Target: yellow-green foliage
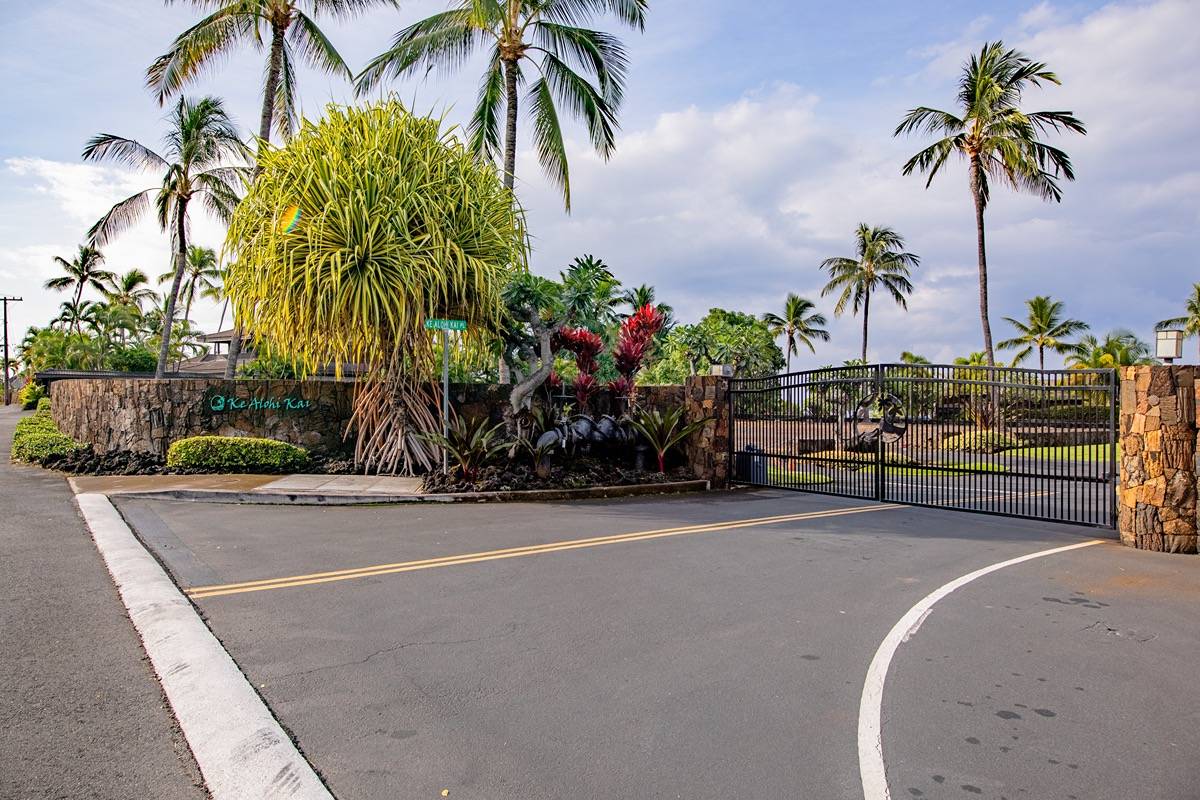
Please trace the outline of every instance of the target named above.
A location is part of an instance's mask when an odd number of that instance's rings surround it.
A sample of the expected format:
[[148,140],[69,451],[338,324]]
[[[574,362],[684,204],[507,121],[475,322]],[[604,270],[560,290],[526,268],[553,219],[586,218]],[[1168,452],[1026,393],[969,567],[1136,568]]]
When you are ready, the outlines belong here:
[[17,394],[18,401],[26,411],[35,408],[40,400],[46,397],[46,392],[44,387],[33,381],[28,381]]
[[50,415],[48,404],[43,408],[39,403],[38,411],[33,415],[21,418],[15,427],[11,451],[11,460],[42,464],[50,455],[69,455],[84,446],[59,431]]
[[[422,327],[429,317],[459,317],[469,321],[468,339],[488,340],[500,329],[502,309],[500,292],[512,271],[526,269],[527,246],[523,214],[493,167],[479,162],[465,147],[457,129],[442,130],[441,121],[413,116],[395,99],[363,107],[329,106],[323,120],[305,123],[285,147],[268,151],[257,162],[262,170],[232,217],[226,247],[232,262],[225,286],[247,332],[307,370],[321,363],[384,365],[399,351],[409,367],[432,367],[429,337]],[[292,206],[299,206],[300,218],[294,230],[286,231]]]
[[304,449],[287,443],[264,438],[216,436],[196,436],[173,442],[168,449],[167,466],[171,467],[198,470],[210,470],[214,472],[294,472],[302,469],[308,464],[308,454]]

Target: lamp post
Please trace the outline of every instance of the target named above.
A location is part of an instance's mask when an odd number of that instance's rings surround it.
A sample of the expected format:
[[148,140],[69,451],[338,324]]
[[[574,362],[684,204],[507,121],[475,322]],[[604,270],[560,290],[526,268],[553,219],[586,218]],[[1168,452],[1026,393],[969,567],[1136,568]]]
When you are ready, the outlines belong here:
[[1161,359],[1170,366],[1176,359],[1182,358],[1184,331],[1167,329],[1156,331],[1156,357]]

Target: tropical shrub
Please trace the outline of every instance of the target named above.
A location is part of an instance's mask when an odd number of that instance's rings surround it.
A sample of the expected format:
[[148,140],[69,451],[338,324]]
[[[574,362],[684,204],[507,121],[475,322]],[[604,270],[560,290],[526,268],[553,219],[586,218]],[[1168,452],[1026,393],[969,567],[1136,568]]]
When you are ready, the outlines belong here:
[[785,366],[785,357],[767,323],[748,314],[714,308],[696,325],[678,325],[667,335],[662,347],[662,358],[638,375],[636,382],[643,385],[664,384],[682,384],[689,375],[707,373],[713,364],[733,365],[736,376],[743,377],[775,374]]
[[49,413],[48,399],[42,398],[48,403],[43,408],[40,402],[38,410],[34,415],[20,418],[15,427],[11,451],[12,460],[39,464],[52,455],[69,455],[85,447],[59,431]]
[[498,454],[511,445],[502,435],[503,423],[492,426],[486,418],[465,418],[460,416],[450,425],[448,437],[440,432],[422,432],[421,437],[447,452],[451,468],[466,481],[475,480],[479,470]]
[[239,377],[257,379],[292,379],[296,377],[296,372],[292,364],[287,360],[264,354],[241,366],[237,373]]
[[699,420],[683,424],[683,407],[677,407],[663,413],[656,409],[641,410],[630,420],[631,424],[646,440],[657,456],[658,472],[665,472],[665,462],[666,454],[683,442],[702,427],[707,420]]
[[173,442],[167,450],[167,467],[197,470],[210,470],[216,472],[296,472],[306,467],[309,460],[307,451],[292,444],[270,439],[251,437],[207,436],[195,436]]
[[439,452],[420,432],[438,431],[433,339],[423,326],[430,316],[465,319],[464,341],[491,342],[505,325],[501,293],[512,275],[527,270],[527,243],[524,214],[494,168],[474,157],[459,130],[409,113],[397,99],[381,103],[351,108],[329,106],[322,121],[306,122],[286,146],[261,153],[256,166],[261,170],[232,217],[226,247],[236,258],[229,267],[225,289],[247,336],[266,342],[305,373],[325,364],[362,364],[367,380],[355,399],[356,461],[370,471],[410,473],[435,466]]
[[40,400],[46,397],[47,393],[43,386],[33,381],[29,381],[18,393],[17,398],[23,409],[28,410],[36,408]]
[[51,411],[51,401],[49,397],[42,397],[37,402],[35,416],[49,416]]
[[978,430],[949,437],[942,442],[942,448],[947,450],[976,453],[995,453],[1023,446],[1023,442],[1009,435],[995,431],[983,430]]
[[137,373],[154,373],[158,356],[143,345],[119,348],[107,355],[107,368],[115,371]]

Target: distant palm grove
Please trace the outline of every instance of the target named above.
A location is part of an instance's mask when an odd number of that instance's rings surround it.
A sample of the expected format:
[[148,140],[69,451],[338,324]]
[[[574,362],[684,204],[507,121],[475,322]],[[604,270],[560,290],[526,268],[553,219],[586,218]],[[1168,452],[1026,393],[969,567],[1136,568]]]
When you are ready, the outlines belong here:
[[[650,0],[455,0],[436,13],[397,28],[387,48],[362,65],[348,64],[322,26],[329,20],[352,21],[370,8],[406,9],[395,0],[191,0],[199,15],[146,67],[144,88],[165,113],[160,146],[106,131],[88,140],[81,157],[147,174],[146,188],[120,199],[85,233],[76,252],[54,257],[57,273],[44,287],[64,295],[58,315],[24,335],[13,368],[111,370],[169,376],[207,348],[192,316],[201,302],[216,303],[233,330],[224,375],[300,375],[349,362],[389,387],[414,386],[432,376],[434,345],[419,323],[433,315],[473,320],[469,330],[453,339],[452,367],[459,380],[599,384],[627,394],[635,383],[676,382],[721,363],[741,375],[759,375],[820,365],[832,318],[850,315],[862,322],[855,365],[871,358],[871,326],[881,310],[905,310],[922,287],[921,246],[863,209],[864,221],[845,233],[846,248],[786,278],[796,288],[823,282],[815,292],[790,291],[754,313],[714,307],[698,321],[686,321],[649,285],[626,286],[600,257],[582,256],[568,265],[546,265],[558,280],[529,274],[530,232],[520,200],[529,176],[517,175],[518,148],[528,146],[569,214],[573,192],[565,126],[577,123],[602,161],[614,156],[631,63],[624,41],[602,25],[639,37],[648,29]],[[1150,346],[1129,329],[1098,332],[1034,284],[1023,309],[1006,309],[1001,335],[993,336],[984,215],[997,185],[1058,203],[1075,174],[1070,155],[1047,137],[1087,132],[1071,111],[1025,111],[1024,93],[1061,83],[1050,67],[998,41],[985,43],[965,61],[949,110],[922,106],[909,110],[890,134],[930,139],[897,170],[925,175],[926,185],[961,161],[974,214],[980,339],[941,359],[976,366],[1102,368],[1154,362]],[[414,115],[389,93],[420,82],[430,70],[457,70],[472,64],[483,67],[468,119],[462,127]],[[230,52],[249,49],[262,54],[262,89],[254,135],[248,136],[221,97],[184,95],[201,75],[212,74]],[[308,121],[299,118],[297,69],[302,65],[353,87],[360,104]],[[103,249],[132,226],[151,220],[163,234],[163,272],[143,264],[107,264]],[[640,313],[653,322],[653,332],[624,373],[613,359],[623,325]],[[1156,324],[1200,340],[1199,283],[1174,317]],[[202,214],[228,227],[225,242],[193,242],[190,221]],[[902,363],[930,363],[907,342],[887,342]],[[238,353],[243,340],[255,343],[255,362]],[[579,356],[579,347],[595,349],[598,361]],[[260,80],[260,75],[230,75],[228,81]]]

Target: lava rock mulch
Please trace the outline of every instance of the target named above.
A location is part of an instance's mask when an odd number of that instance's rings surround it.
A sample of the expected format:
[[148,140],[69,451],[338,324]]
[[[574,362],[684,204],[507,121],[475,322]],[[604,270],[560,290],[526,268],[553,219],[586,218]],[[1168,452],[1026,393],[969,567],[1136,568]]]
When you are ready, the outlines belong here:
[[667,483],[694,480],[695,476],[684,468],[670,470],[666,473],[638,470],[600,459],[576,458],[569,461],[553,465],[545,475],[539,475],[531,465],[512,462],[482,467],[471,481],[454,474],[448,476],[438,472],[427,474],[423,479],[422,492],[440,494],[555,489],[578,489],[609,486],[622,486]]

